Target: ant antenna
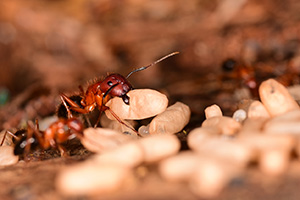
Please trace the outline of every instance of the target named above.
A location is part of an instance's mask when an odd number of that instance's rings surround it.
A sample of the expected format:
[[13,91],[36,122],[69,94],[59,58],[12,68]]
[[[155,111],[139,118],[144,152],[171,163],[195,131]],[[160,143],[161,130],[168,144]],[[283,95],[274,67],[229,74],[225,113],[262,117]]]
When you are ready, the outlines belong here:
[[174,55],[179,54],[179,52],[173,52],[163,57],[148,65],[143,67],[141,67],[130,72],[126,77],[126,79],[130,77],[133,73],[141,71],[146,69],[160,62],[165,59]]

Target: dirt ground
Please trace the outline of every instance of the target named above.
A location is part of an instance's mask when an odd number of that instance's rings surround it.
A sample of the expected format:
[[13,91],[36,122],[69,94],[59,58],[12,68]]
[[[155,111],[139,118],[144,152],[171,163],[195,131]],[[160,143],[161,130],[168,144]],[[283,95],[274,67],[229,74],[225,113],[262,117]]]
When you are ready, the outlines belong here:
[[[249,79],[254,77],[257,85],[271,76],[287,86],[299,83],[300,63],[300,2],[293,0],[282,1],[276,0],[251,1],[243,0],[190,0],[185,2],[177,0],[149,1],[128,0],[124,1],[92,0],[57,0],[53,1],[45,0],[11,0],[0,2],[0,129],[15,131],[25,125],[28,120],[43,119],[55,115],[60,101],[59,94],[63,92],[69,95],[80,93],[79,84],[85,88],[95,79],[100,79],[113,72],[125,75],[135,68],[147,65],[167,54],[176,51],[181,53],[144,71],[132,75],[129,80],[135,88],[153,88],[166,94],[171,104],[180,101],[188,105],[192,112],[190,123],[183,130],[188,133],[195,127],[199,127],[204,119],[204,109],[209,105],[216,103],[221,107],[225,115],[231,116],[238,107],[242,99],[257,99],[257,87],[249,89]],[[165,183],[159,176],[155,165],[144,166],[148,175],[140,178],[138,187],[125,189],[114,193],[93,197],[65,197],[56,190],[54,182],[58,171],[66,166],[85,160],[91,154],[76,142],[67,146],[72,155],[68,158],[60,158],[57,152],[51,150],[33,155],[30,162],[21,161],[16,165],[0,168],[0,199],[16,199],[20,200],[31,199],[199,199],[190,192],[186,184]],[[217,199],[298,199],[299,192],[298,187],[300,180],[300,162],[294,161],[285,176],[273,178],[264,176],[255,168],[249,168],[244,176],[232,181]],[[240,69],[246,69],[246,76],[237,70],[227,71],[222,69],[223,63],[230,58],[235,60]],[[182,140],[182,150],[186,150],[186,135],[182,132],[177,135]]]

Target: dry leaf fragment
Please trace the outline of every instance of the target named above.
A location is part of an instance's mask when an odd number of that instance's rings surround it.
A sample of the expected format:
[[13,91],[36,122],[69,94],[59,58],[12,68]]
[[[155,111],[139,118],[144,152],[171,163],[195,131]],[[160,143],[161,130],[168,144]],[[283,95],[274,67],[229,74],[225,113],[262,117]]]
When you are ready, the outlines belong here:
[[12,165],[17,163],[19,159],[19,156],[14,155],[14,147],[10,146],[0,146],[0,166],[5,166]]

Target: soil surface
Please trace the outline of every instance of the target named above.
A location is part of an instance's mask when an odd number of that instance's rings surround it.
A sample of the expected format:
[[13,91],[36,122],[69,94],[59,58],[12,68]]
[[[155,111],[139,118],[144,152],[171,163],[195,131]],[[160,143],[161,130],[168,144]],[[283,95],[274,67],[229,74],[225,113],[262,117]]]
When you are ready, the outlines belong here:
[[[144,71],[133,74],[129,80],[135,88],[153,88],[166,94],[171,104],[180,101],[190,106],[192,113],[190,122],[178,136],[182,142],[182,151],[187,149],[186,136],[194,127],[199,127],[204,119],[204,110],[208,105],[217,104],[222,108],[224,115],[231,116],[240,105],[243,99],[257,99],[257,85],[268,78],[275,78],[286,86],[299,84],[300,62],[300,2],[296,0],[279,1],[269,0],[226,0],[222,1],[210,0],[188,0],[140,1],[136,0],[126,1],[66,0],[44,1],[32,0],[0,1],[0,130],[9,130],[13,132],[25,126],[28,121],[37,119],[45,126],[50,125],[46,120],[56,115],[57,107],[61,104],[59,96],[61,92],[70,95],[80,94],[79,84],[85,89],[95,80],[104,78],[108,73],[128,74],[133,69],[147,65],[172,52],[177,51],[181,53],[157,64]],[[192,194],[185,183],[167,183],[157,174],[157,165],[142,166],[135,170],[146,170],[146,175],[139,178],[138,186],[99,196],[85,197],[66,197],[59,193],[55,187],[55,178],[60,169],[88,158],[91,154],[80,145],[78,141],[65,144],[71,157],[61,158],[56,150],[38,151],[29,156],[29,163],[22,160],[15,165],[0,168],[0,199],[194,199],[200,198]],[[268,177],[261,174],[256,167],[250,167],[244,176],[232,181],[217,199],[298,199],[300,179],[300,164],[296,157],[287,173],[280,177]]]

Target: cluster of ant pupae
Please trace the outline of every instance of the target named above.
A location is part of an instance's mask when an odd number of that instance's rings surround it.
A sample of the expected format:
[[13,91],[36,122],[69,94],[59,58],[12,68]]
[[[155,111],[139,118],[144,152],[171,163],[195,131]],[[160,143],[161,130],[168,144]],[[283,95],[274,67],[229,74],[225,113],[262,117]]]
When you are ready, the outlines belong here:
[[[95,124],[94,125],[95,129],[98,126],[102,112],[108,110],[118,122],[131,129],[141,137],[141,136],[135,129],[128,125],[105,104],[113,97],[120,97],[125,104],[129,105],[130,99],[127,93],[134,88],[127,79],[134,73],[146,69],[171,56],[178,54],[178,52],[174,52],[165,56],[146,66],[133,70],[125,77],[119,74],[111,74],[104,78],[104,79],[91,84],[87,87],[86,92],[80,85],[80,95],[68,96],[62,93],[60,96],[62,103],[58,108],[57,114],[59,119],[51,124],[46,130],[42,131],[39,129],[39,125],[37,119],[34,123],[30,121],[27,124],[27,128],[19,130],[15,133],[8,131],[7,130],[0,144],[2,147],[7,134],[12,135],[14,146],[14,155],[28,155],[30,151],[39,148],[45,150],[51,148],[60,150],[61,157],[69,155],[63,145],[67,141],[74,138],[82,139],[84,127],[82,121],[75,117],[75,114],[82,114],[84,115],[89,113],[96,109],[99,109],[99,115]],[[87,119],[89,126],[92,126],[88,119]]]

